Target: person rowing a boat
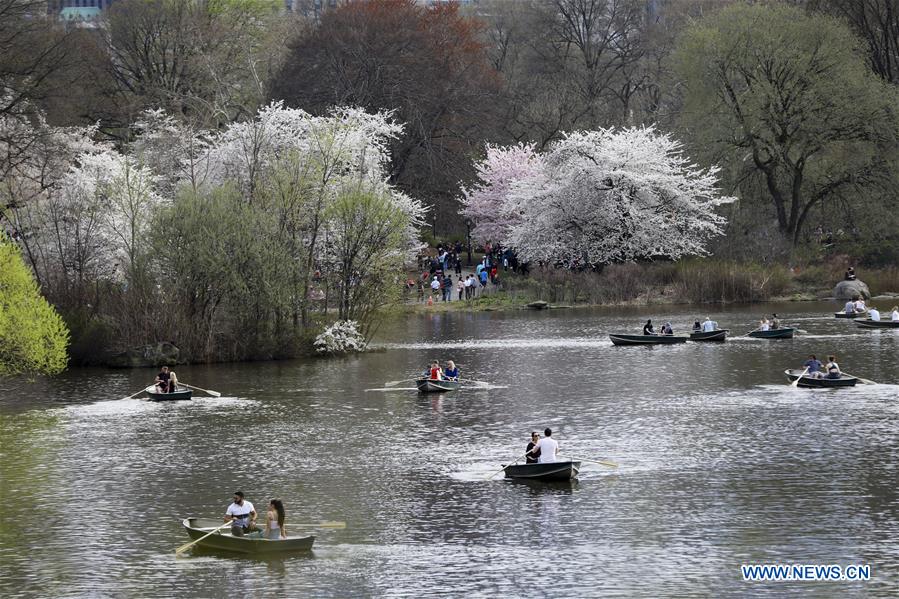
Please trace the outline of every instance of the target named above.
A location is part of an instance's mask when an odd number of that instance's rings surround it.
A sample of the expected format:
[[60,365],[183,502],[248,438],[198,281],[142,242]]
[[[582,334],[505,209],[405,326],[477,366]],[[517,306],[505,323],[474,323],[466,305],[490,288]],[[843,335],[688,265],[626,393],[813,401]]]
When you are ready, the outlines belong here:
[[653,335],[655,334],[651,319],[649,319],[646,323],[643,328],[643,335]]
[[780,324],[778,316],[776,313],[773,313],[772,320],[770,325],[772,330],[780,328]]
[[166,393],[170,392],[170,380],[171,376],[169,372],[169,368],[163,365],[160,371],[156,376],[155,381],[155,386],[158,393]]
[[544,437],[538,441],[534,450],[531,450],[535,453],[539,452],[538,463],[552,463],[557,461],[556,459],[559,449],[559,445],[555,440],[551,438],[552,432],[551,428],[546,428],[544,432]]
[[718,324],[716,321],[712,321],[708,316],[702,324],[702,332],[712,332],[718,330]]
[[899,321],[899,306],[894,306],[891,311],[890,317],[891,321]]
[[427,374],[430,380],[443,380],[443,372],[439,365],[438,361],[433,361]]
[[241,537],[249,532],[258,531],[256,524],[257,514],[252,503],[244,499],[244,493],[241,491],[235,491],[233,498],[233,502],[228,506],[224,520],[226,522],[231,522],[231,528],[232,536],[237,537]]
[[844,307],[844,312],[848,315],[853,315],[857,313],[854,300],[849,300],[851,301],[847,301]]
[[537,463],[540,453],[539,449],[535,449],[540,439],[539,435],[536,431],[532,431],[530,440],[527,445],[525,455],[527,464]]
[[881,316],[879,310],[873,306],[868,307],[868,316],[869,320],[874,321],[881,321]]
[[665,322],[661,328],[660,333],[662,335],[673,335],[673,330],[670,322]]
[[865,312],[867,309],[864,299],[863,300],[860,296],[859,298],[855,300],[854,305],[856,313],[857,312]]
[[459,370],[456,366],[452,360],[449,360],[446,367],[443,372],[444,377],[448,380],[455,381],[459,381]]
[[766,331],[770,330],[770,324],[767,318],[765,317],[764,317],[760,320],[758,330],[761,331]]
[[807,375],[813,378],[820,378],[824,375],[822,374],[823,364],[817,359],[815,355],[810,355],[808,360],[803,364],[804,368],[808,371]]

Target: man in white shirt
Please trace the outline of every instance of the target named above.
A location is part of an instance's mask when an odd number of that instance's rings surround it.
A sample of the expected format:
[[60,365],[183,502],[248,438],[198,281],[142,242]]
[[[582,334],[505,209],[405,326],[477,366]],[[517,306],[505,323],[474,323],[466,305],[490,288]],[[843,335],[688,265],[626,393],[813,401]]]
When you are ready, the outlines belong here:
[[891,313],[891,320],[894,321],[899,321],[899,308],[895,307],[894,307]]
[[710,332],[714,331],[718,329],[718,323],[715,321],[711,321],[708,316],[702,324],[702,328],[703,332]]
[[538,463],[552,463],[557,461],[556,457],[559,450],[559,446],[557,442],[551,438],[552,432],[551,428],[546,428],[544,432],[544,438],[540,439],[532,450],[533,453],[537,453],[538,449],[539,451]]
[[880,321],[881,317],[879,311],[874,307],[872,306],[868,308],[868,316],[870,320],[875,321]]
[[228,506],[224,520],[226,522],[231,521],[231,525],[232,536],[240,537],[249,532],[257,530],[256,523],[257,514],[252,503],[244,499],[244,495],[242,491],[234,492],[233,503]]

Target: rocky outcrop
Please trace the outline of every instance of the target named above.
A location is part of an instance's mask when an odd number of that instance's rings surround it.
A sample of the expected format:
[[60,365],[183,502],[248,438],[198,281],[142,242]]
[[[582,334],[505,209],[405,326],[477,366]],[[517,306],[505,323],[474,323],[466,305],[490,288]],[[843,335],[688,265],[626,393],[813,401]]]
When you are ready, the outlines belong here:
[[526,307],[530,309],[541,310],[545,309],[549,306],[548,302],[540,300],[541,301],[536,301],[526,304]]
[[179,363],[180,351],[175,345],[169,342],[159,342],[154,344],[133,348],[109,357],[106,362],[108,366],[116,368],[151,368],[164,365],[174,365]]
[[870,290],[867,285],[860,280],[845,280],[840,282],[834,287],[833,296],[836,300],[846,301],[861,298],[866,300],[871,298]]

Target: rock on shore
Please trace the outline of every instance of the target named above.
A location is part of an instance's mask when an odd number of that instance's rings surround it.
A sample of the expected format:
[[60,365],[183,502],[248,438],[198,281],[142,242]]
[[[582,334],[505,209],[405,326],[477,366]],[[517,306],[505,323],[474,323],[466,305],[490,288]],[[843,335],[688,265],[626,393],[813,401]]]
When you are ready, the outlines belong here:
[[871,295],[868,286],[860,280],[845,280],[840,282],[834,287],[833,294],[834,299],[844,301],[852,300],[860,297],[866,300],[870,299]]

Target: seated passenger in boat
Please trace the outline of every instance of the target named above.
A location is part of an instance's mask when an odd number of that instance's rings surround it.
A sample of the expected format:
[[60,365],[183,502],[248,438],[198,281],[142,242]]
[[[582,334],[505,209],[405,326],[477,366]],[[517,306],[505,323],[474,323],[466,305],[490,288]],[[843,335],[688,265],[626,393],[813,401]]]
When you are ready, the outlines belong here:
[[718,329],[718,324],[716,321],[712,321],[708,316],[704,322],[703,321],[702,328],[703,332],[712,332]]
[[899,306],[895,306],[892,308],[891,315],[891,321],[899,321]]
[[444,377],[448,380],[455,381],[459,381],[459,371],[452,360],[449,360],[446,367],[443,372]]
[[825,367],[827,373],[826,378],[831,379],[837,379],[841,378],[842,374],[838,364],[835,359],[835,356],[831,355],[832,356],[828,356],[828,362]]
[[769,331],[770,329],[770,324],[766,317],[762,317],[764,318],[760,320],[758,330],[761,331]]
[[868,308],[868,318],[873,321],[880,321],[881,317],[880,312],[874,307],[872,306]]
[[646,323],[643,328],[643,334],[646,335],[653,335],[655,334],[651,319],[646,321]]
[[697,333],[702,332],[703,328],[703,327],[700,323],[700,321],[696,320],[693,325],[692,331],[693,333]]
[[855,300],[854,304],[856,313],[857,312],[863,312],[867,310],[867,308],[865,304],[865,302],[862,298],[858,298],[860,299]]
[[428,372],[428,378],[432,380],[443,380],[443,373],[437,361],[433,361]]
[[168,388],[168,392],[171,393],[177,391],[178,381],[175,371],[170,371],[170,375]]
[[844,312],[847,314],[855,314],[856,312],[855,305],[855,301],[851,300],[847,301],[844,307]]
[[779,319],[776,313],[774,313],[770,325],[770,327],[772,330],[780,328],[780,324]]
[[530,440],[526,448],[526,453],[525,455],[527,464],[537,463],[539,458],[540,452],[536,447],[540,439],[539,435],[536,431],[532,431]]
[[661,328],[660,333],[662,335],[673,335],[673,330],[670,322],[666,322]]
[[286,539],[287,536],[285,522],[285,512],[282,500],[278,499],[271,499],[268,509],[266,517],[265,534],[265,538],[271,540],[277,540]]

